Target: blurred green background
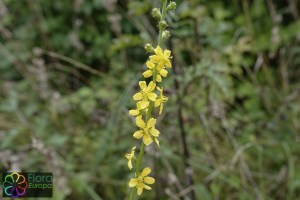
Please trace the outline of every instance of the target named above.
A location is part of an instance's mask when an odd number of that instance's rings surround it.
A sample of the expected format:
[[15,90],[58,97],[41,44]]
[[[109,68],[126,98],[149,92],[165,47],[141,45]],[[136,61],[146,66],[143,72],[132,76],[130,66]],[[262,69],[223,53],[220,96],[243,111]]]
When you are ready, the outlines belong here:
[[[177,0],[177,11],[167,17],[172,38],[165,46],[173,51],[174,67],[164,84],[169,100],[165,106],[164,114],[158,118],[157,128],[161,131],[161,147],[151,146],[147,148],[143,166],[151,166],[156,182],[152,191],[145,191],[140,199],[153,199],[242,200],[265,199],[292,200],[300,199],[300,52],[300,2],[296,0]],[[151,14],[152,8],[160,6],[160,1],[140,0],[0,0],[0,171],[54,172],[54,200],[73,199],[112,200],[125,199],[129,191],[127,184],[133,173],[128,170],[124,154],[134,145],[140,145],[132,136],[136,128],[133,118],[127,114],[134,105],[132,96],[138,89],[137,83],[142,77],[148,55],[143,48],[146,43],[157,44],[157,25]]]

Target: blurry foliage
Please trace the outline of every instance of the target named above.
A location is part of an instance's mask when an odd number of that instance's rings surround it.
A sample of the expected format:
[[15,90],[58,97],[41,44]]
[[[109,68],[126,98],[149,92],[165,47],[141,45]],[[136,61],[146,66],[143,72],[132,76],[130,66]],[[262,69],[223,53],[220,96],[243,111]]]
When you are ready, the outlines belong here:
[[[298,199],[300,195],[300,139],[299,135],[300,105],[300,39],[299,2],[294,0],[264,1],[259,0],[225,1],[190,0],[178,1],[176,14],[169,18],[174,60],[179,75],[171,74],[167,82],[169,100],[165,114],[157,121],[162,134],[161,150],[151,147],[145,151],[153,158],[146,161],[154,168],[154,175],[157,180],[152,192],[147,192],[143,199],[174,199],[184,190],[182,152],[177,115],[176,90],[173,85],[174,76],[181,84],[178,93],[182,99],[183,118],[188,136],[188,146],[192,154],[189,162],[193,169],[194,188],[198,199]],[[28,0],[24,1],[2,0],[0,5],[0,167],[1,171],[53,171],[55,179],[54,199],[123,199],[128,193],[127,182],[129,174],[122,156],[132,144],[128,138],[134,131],[133,120],[127,115],[131,95],[137,88],[137,74],[141,72],[147,56],[143,48],[143,43],[155,41],[157,29],[151,15],[152,1],[81,0],[69,1]],[[98,71],[97,75],[84,68],[80,67],[82,63]],[[51,52],[70,58],[72,61],[53,56]]]

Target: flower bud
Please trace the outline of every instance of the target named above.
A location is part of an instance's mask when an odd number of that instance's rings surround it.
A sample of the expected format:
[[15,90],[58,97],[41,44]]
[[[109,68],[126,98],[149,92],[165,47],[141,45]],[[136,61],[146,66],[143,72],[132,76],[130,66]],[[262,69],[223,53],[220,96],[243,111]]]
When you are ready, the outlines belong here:
[[153,46],[152,45],[148,43],[149,44],[144,45],[146,46],[144,47],[147,52],[153,52],[154,50]]
[[160,20],[161,18],[161,13],[159,9],[158,8],[154,8],[152,11],[152,16],[157,19]]
[[162,36],[165,40],[166,39],[170,38],[170,36],[171,36],[169,31],[165,30],[167,31],[163,31]]
[[177,6],[175,2],[170,2],[168,6],[167,5],[167,10],[175,11]]
[[159,24],[159,28],[163,30],[165,30],[168,25],[166,21],[160,21]]

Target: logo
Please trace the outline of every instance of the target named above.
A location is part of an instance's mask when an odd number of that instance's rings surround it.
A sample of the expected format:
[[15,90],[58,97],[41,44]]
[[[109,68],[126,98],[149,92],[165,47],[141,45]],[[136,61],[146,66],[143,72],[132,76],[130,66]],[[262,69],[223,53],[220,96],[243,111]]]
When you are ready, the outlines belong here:
[[26,189],[28,188],[28,183],[25,178],[25,176],[18,174],[20,173],[14,172],[10,174],[5,176],[4,178],[3,187],[3,192],[8,196],[15,198],[22,196],[26,193]]
[[52,173],[32,173],[10,172],[6,172],[8,173],[3,173],[3,183],[1,184],[3,188],[3,197],[6,198],[13,198],[34,197],[52,197],[53,181],[53,177]]

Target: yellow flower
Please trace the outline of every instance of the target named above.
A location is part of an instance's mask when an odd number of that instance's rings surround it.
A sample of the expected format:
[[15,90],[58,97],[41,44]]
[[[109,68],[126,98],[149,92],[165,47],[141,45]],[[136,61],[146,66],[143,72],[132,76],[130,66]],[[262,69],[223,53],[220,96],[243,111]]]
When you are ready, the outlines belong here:
[[152,118],[151,118],[147,121],[147,125],[143,120],[142,117],[137,117],[136,120],[136,124],[141,130],[135,132],[133,135],[134,138],[139,139],[143,137],[143,141],[145,145],[149,145],[154,141],[152,140],[159,141],[156,139],[159,135],[160,133],[156,128],[155,130],[156,119]]
[[133,116],[137,116],[137,117],[142,115],[143,114],[143,110],[147,108],[149,106],[149,102],[138,101],[136,105],[138,107],[135,109],[133,109],[129,111],[129,114]]
[[141,100],[145,103],[146,102],[148,102],[148,100],[155,101],[157,96],[154,92],[151,92],[155,89],[156,85],[152,80],[147,87],[147,85],[145,81],[141,81],[140,80],[139,85],[141,89],[141,92],[136,93],[133,97],[133,99],[137,101]]
[[155,64],[157,63],[159,65],[156,67],[160,68],[164,68],[165,66],[169,68],[173,67],[172,66],[170,60],[173,57],[169,56],[171,55],[171,51],[167,50],[165,50],[163,51],[158,45],[154,50],[154,51],[156,55],[150,56],[150,61]]
[[133,147],[130,153],[126,154],[125,156],[128,160],[128,166],[130,170],[133,168],[132,165],[132,160],[134,157],[136,147]]
[[142,194],[144,188],[148,190],[151,190],[152,188],[145,184],[153,184],[155,181],[156,180],[152,177],[146,176],[149,175],[151,173],[151,169],[149,167],[145,167],[147,168],[144,168],[140,175],[136,178],[132,178],[129,183],[129,187],[137,187],[137,194],[140,195]]
[[169,99],[165,96],[163,96],[163,88],[157,87],[157,91],[158,89],[160,93],[160,95],[156,100],[154,104],[156,108],[157,107],[160,106],[159,112],[159,116],[160,115],[163,109],[163,104]]
[[162,81],[162,77],[160,76],[166,77],[168,73],[167,70],[164,69],[163,66],[158,67],[157,68],[155,64],[149,61],[146,64],[146,65],[148,68],[148,70],[143,73],[143,75],[146,79],[147,78],[151,76],[156,73],[156,80],[157,82],[161,82]]

